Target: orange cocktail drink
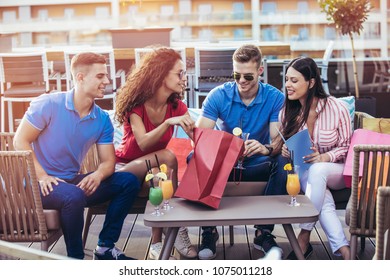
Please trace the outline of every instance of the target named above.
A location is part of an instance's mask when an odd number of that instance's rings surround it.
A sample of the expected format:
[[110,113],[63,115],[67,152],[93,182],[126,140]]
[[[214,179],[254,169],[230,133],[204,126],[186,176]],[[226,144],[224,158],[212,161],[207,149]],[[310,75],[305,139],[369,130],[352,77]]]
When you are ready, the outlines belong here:
[[299,177],[297,173],[291,173],[287,175],[287,186],[286,184],[287,193],[292,196],[295,196],[299,194],[300,190],[300,186]]
[[172,180],[165,180],[160,182],[160,186],[162,190],[163,194],[163,199],[166,200],[170,200],[168,199],[172,198],[174,191],[173,187]]

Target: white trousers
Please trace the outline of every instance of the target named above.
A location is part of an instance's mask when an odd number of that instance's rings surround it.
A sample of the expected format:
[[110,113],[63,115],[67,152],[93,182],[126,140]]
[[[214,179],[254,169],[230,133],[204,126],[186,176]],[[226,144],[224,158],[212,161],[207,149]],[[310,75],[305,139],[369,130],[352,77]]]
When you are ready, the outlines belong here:
[[[329,189],[336,190],[342,189],[346,187],[343,177],[344,163],[338,163],[322,162],[313,164],[300,178],[301,187],[305,194],[312,202],[319,212],[319,221],[329,241],[332,252],[336,255],[340,255],[337,251],[344,246],[349,246],[340,221],[337,216],[333,197]],[[300,225],[300,228],[310,231],[314,228],[315,223],[306,223]]]

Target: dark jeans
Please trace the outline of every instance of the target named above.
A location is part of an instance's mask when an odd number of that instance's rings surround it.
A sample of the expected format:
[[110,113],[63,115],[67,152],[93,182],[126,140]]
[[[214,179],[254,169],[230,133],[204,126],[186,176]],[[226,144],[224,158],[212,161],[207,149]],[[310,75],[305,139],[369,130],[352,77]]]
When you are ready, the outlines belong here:
[[84,259],[84,253],[82,241],[82,233],[84,225],[84,208],[102,203],[111,199],[111,201],[107,210],[103,227],[99,235],[98,245],[111,248],[119,238],[122,229],[123,223],[137,195],[140,188],[140,184],[136,176],[127,172],[116,172],[102,182],[95,192],[91,196],[86,196],[82,190],[76,186],[87,174],[79,175],[75,178],[67,182],[59,182],[58,186],[53,186],[53,190],[48,196],[41,196],[44,209],[56,209],[60,211],[60,219],[68,256],[73,258]]
[[[275,157],[261,156],[246,159],[243,164],[245,168],[244,170],[240,170],[234,169],[230,173],[228,181],[256,181],[260,182],[267,181],[266,189],[265,190],[264,195],[287,195],[286,186],[287,176],[286,172],[280,172],[280,168],[283,169],[284,165],[288,163],[288,159],[280,155]],[[261,230],[266,230],[272,232],[274,228],[273,224],[269,225],[255,225],[255,228]],[[187,163],[193,157],[191,152],[187,158]],[[208,226],[206,227],[202,227],[203,230],[208,229],[212,229],[216,227]]]

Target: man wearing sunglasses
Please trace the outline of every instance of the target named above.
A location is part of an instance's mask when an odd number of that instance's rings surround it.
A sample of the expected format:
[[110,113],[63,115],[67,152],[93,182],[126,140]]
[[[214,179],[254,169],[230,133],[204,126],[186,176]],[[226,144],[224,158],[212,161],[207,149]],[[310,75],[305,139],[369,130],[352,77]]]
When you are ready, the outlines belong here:
[[[241,170],[233,169],[228,181],[268,181],[264,195],[274,195],[287,194],[285,187],[286,183],[283,178],[276,178],[275,173],[277,164],[284,164],[285,158],[280,156],[274,157],[281,152],[273,146],[272,142],[277,136],[277,128],[279,128],[278,116],[284,102],[284,94],[273,86],[261,82],[260,77],[263,72],[261,49],[254,45],[243,45],[233,53],[233,74],[234,82],[227,82],[211,90],[202,105],[202,113],[195,126],[202,128],[214,128],[218,119],[220,128],[224,131],[231,133],[235,127],[240,127],[242,132],[250,133],[249,139],[245,141],[245,148],[243,165],[245,169]],[[275,236],[271,234],[275,225],[255,225],[256,233],[254,239],[254,248],[263,251],[268,259],[281,259],[283,251],[275,241]],[[216,257],[216,243],[219,237],[216,227],[202,227],[202,243],[198,255],[200,259],[212,259]]]

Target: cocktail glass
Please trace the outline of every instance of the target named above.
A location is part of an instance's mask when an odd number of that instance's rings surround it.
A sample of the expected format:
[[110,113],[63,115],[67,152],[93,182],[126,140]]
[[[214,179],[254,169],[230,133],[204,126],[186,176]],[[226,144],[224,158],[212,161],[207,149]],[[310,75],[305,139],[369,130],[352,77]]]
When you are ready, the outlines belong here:
[[169,204],[169,200],[172,198],[174,191],[172,180],[172,176],[173,170],[170,170],[167,175],[167,180],[164,180],[160,181],[160,185],[162,190],[164,202],[162,208],[164,210],[169,210],[173,208],[174,207]]
[[154,212],[150,214],[156,216],[160,216],[164,214],[164,213],[160,211],[160,206],[163,201],[163,194],[162,189],[159,185],[159,181],[157,177],[157,181],[154,177],[153,179],[153,187],[150,187],[149,192],[149,199],[150,203],[154,206]]
[[292,206],[298,206],[301,204],[297,202],[296,197],[299,193],[300,191],[299,172],[299,166],[295,165],[291,171],[288,171],[287,178],[286,188],[287,192],[290,196],[291,197],[289,205]]
[[[237,165],[233,168],[237,169],[241,169],[242,170],[246,168],[244,167],[243,166],[243,161],[245,157],[246,156],[240,156],[238,160]],[[244,132],[242,132],[241,137],[242,138],[244,142],[248,140],[249,138],[250,133]]]

